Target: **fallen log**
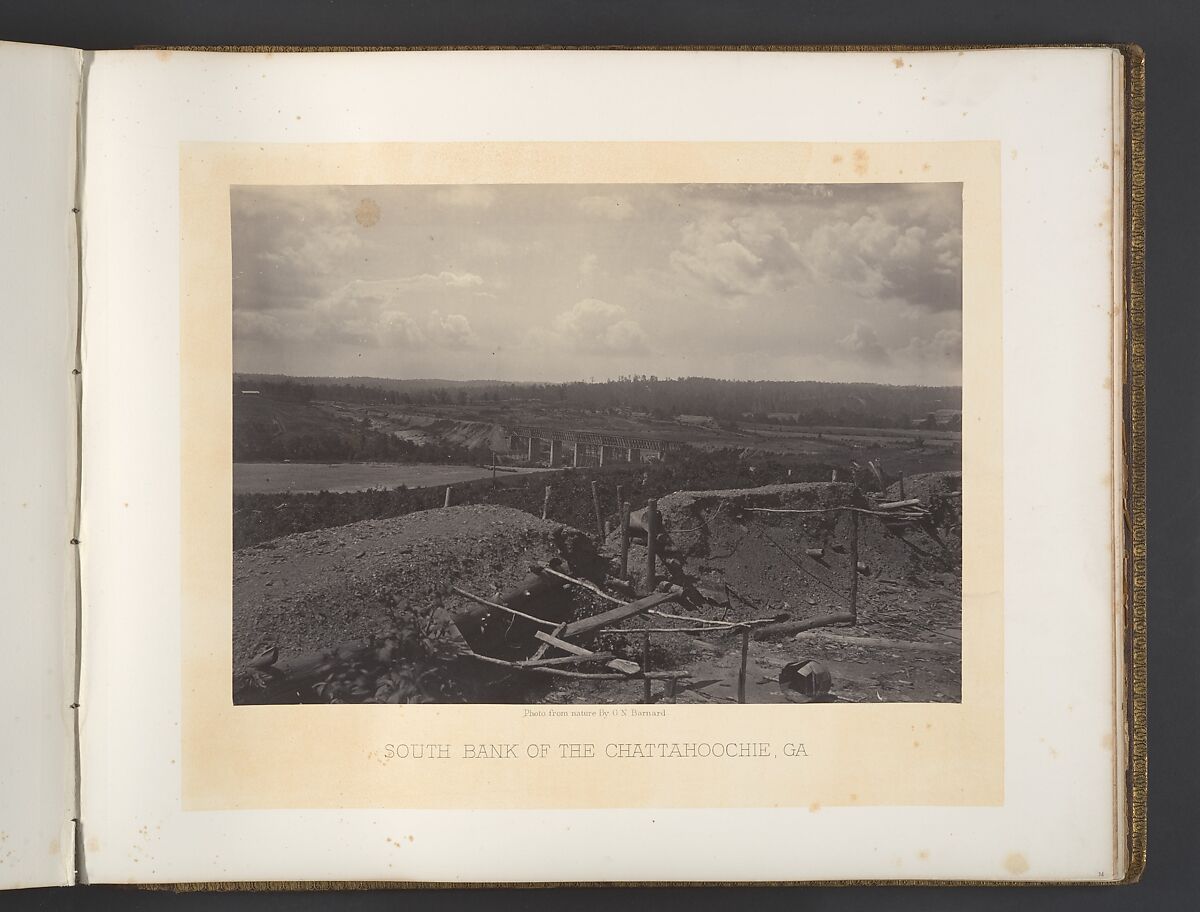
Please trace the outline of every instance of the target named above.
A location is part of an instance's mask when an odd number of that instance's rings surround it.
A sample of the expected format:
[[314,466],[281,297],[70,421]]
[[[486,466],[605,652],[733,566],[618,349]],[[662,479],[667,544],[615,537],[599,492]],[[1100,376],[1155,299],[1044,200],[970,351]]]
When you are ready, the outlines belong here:
[[876,504],[876,509],[886,511],[912,507],[920,505],[920,500],[916,498],[911,499],[889,502],[885,502]]
[[809,619],[759,626],[753,632],[754,639],[759,640],[794,634],[815,628],[836,625],[843,625],[850,626],[857,622],[853,614],[843,612],[818,616]]
[[[518,663],[470,652],[466,656],[487,663],[527,672],[580,679],[599,680],[626,680],[637,676],[618,673],[611,674],[575,672],[552,667],[526,667]],[[691,675],[687,672],[643,672],[640,676],[652,679],[687,678]]]
[[797,633],[795,638],[804,639],[823,640],[853,646],[873,646],[906,651],[920,651],[951,655],[958,655],[961,651],[961,644],[919,642],[876,637],[860,637],[835,634],[821,630],[810,630]]

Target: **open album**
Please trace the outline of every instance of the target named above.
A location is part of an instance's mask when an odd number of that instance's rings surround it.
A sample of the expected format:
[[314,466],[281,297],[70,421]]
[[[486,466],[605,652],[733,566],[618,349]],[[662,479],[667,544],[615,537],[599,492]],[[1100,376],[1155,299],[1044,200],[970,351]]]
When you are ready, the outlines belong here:
[[98,51],[0,44],[0,258],[3,277],[0,388],[9,435],[0,482],[0,641],[0,885],[369,882],[392,883],[1120,882],[1138,879],[1145,859],[1145,597],[1142,53],[1130,47],[898,50],[265,52]]

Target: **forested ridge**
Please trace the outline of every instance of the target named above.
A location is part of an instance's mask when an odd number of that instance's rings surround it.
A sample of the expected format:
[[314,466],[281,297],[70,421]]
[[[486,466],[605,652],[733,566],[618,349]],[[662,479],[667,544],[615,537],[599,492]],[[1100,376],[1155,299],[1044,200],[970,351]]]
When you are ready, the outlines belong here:
[[616,410],[658,418],[676,418],[682,415],[706,416],[721,421],[755,420],[815,426],[834,425],[853,427],[909,427],[934,411],[961,409],[961,387],[932,387],[814,381],[739,381],[697,377],[673,378],[633,375],[597,382],[545,383],[503,383],[492,381],[400,380],[362,377],[322,378],[250,374],[234,376],[234,393],[249,389],[291,402],[338,401],[359,404],[426,406],[532,404],[591,411]]

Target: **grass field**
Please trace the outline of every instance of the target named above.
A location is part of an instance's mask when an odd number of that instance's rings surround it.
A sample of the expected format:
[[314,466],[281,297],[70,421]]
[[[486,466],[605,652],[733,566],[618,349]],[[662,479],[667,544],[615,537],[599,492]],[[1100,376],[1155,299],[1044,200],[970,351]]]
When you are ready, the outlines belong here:
[[[491,477],[490,469],[475,466],[453,465],[375,463],[234,463],[234,494],[269,493],[313,493],[323,491],[339,493],[405,486],[410,488],[433,487]],[[504,474],[513,474],[511,469]]]

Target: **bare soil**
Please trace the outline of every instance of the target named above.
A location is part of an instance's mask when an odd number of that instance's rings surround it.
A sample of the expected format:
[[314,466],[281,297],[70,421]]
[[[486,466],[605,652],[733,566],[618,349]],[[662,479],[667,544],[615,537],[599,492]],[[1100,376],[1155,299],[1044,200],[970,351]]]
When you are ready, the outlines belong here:
[[[844,701],[959,701],[961,697],[961,551],[958,500],[951,495],[962,486],[958,472],[906,478],[905,493],[936,509],[938,525],[897,524],[875,516],[858,514],[857,624],[796,634],[788,624],[850,608],[852,514],[828,508],[849,505],[858,495],[849,484],[812,483],[672,494],[659,500],[666,540],[659,575],[684,588],[684,602],[667,608],[690,622],[643,615],[627,627],[702,627],[701,620],[774,620],[756,628],[749,646],[747,702],[782,702],[778,672],[789,662],[813,658],[830,670],[833,681],[830,699]],[[592,541],[581,531],[503,506],[461,506],[288,536],[234,552],[234,668],[272,644],[284,654],[307,653],[378,633],[404,604],[440,604],[453,613],[468,603],[448,590],[452,584],[487,597],[519,583],[530,565],[563,557],[574,574],[602,582],[605,568],[615,574],[619,537],[609,536],[598,561]],[[739,633],[654,633],[649,668],[689,670],[692,682],[673,695],[677,703],[735,701],[741,642]],[[525,675],[521,691],[493,698],[528,702],[625,703],[642,701],[642,681],[591,682]],[[629,633],[601,634],[596,646],[641,663],[643,638],[633,628]],[[612,605],[573,587],[562,594],[564,612],[584,618]],[[628,563],[635,581],[645,563],[645,545],[634,542]],[[806,514],[754,512],[762,508],[819,511]],[[654,682],[652,700],[669,698],[661,682]]]

